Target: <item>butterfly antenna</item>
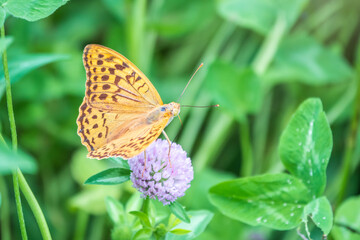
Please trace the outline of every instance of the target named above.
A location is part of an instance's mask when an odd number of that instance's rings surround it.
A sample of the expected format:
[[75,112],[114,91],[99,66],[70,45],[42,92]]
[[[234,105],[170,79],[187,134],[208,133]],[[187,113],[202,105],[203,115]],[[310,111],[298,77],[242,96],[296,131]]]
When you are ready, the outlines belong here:
[[200,64],[200,65],[193,74],[185,87],[183,91],[179,97],[176,102],[179,102],[180,99],[183,95],[185,91],[190,83],[194,76],[197,72],[203,65],[203,63]]
[[200,106],[186,105],[179,105],[182,107],[189,107],[202,108],[217,107],[221,106],[218,104],[214,105],[204,106]]

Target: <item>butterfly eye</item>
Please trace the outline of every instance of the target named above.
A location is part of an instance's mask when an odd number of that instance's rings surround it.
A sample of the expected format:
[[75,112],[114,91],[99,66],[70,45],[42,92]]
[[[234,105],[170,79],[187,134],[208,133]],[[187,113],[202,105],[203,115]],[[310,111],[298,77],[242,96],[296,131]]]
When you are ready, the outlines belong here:
[[160,111],[165,112],[166,110],[166,108],[165,107],[161,107],[160,110]]

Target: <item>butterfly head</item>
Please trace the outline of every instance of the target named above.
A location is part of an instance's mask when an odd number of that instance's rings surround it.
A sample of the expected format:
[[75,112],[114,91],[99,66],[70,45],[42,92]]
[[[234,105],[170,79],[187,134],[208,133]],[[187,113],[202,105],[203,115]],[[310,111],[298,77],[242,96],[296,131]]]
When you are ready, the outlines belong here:
[[166,104],[160,107],[160,111],[163,112],[164,116],[167,116],[172,117],[177,116],[180,112],[180,104],[178,103],[172,102],[168,104]]

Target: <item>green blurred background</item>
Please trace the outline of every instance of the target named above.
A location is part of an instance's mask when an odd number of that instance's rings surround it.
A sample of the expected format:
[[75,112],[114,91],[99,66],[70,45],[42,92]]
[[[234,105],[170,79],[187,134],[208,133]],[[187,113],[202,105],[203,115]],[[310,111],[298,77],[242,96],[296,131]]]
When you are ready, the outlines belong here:
[[[110,166],[111,162],[86,159],[86,150],[77,134],[76,117],[85,92],[85,72],[82,62],[82,51],[86,44],[95,43],[114,49],[135,63],[153,83],[165,103],[176,100],[194,71],[202,61],[204,66],[195,77],[181,101],[182,104],[207,105],[220,103],[221,107],[216,109],[182,109],[183,128],[176,118],[166,129],[171,140],[178,134],[178,141],[192,158],[196,174],[192,185],[181,202],[188,210],[207,209],[215,212],[214,218],[199,239],[296,239],[295,231],[281,232],[258,227],[251,227],[221,215],[208,201],[207,194],[209,187],[219,182],[236,177],[283,171],[277,150],[280,135],[291,115],[300,103],[308,97],[320,97],[333,132],[334,146],[328,169],[328,187],[336,185],[347,139],[350,119],[354,107],[357,85],[356,79],[357,53],[360,29],[360,2],[355,0],[276,1],[196,0],[179,1],[163,0],[101,0],[95,1],[73,0],[58,9],[53,15],[33,23],[10,16],[6,21],[6,34],[14,39],[8,49],[9,66],[12,72],[14,108],[20,148],[33,156],[39,165],[37,173],[26,177],[44,212],[54,239],[72,239],[84,227],[85,239],[109,239],[111,226],[105,211],[104,197],[110,195],[125,203],[134,192],[129,183],[118,186],[86,186],[82,183],[92,175]],[[1,220],[9,223],[12,239],[20,239],[10,176],[3,176],[0,183],[3,200]],[[353,158],[354,181],[350,182],[348,194],[359,194],[359,134],[352,137],[355,142]],[[1,85],[0,125],[6,141],[11,138],[3,86]],[[41,238],[30,209],[23,203],[29,239]],[[326,194],[332,200],[338,189],[329,187]]]

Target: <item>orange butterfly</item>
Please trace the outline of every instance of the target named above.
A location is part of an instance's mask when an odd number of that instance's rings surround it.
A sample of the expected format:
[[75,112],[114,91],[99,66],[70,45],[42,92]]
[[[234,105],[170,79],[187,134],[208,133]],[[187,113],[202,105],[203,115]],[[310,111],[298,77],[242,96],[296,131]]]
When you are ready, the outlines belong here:
[[164,104],[155,88],[147,78],[136,66],[123,56],[115,51],[106,47],[94,44],[90,44],[85,47],[83,55],[83,62],[87,73],[86,90],[84,99],[79,109],[79,115],[77,120],[78,130],[78,134],[81,138],[82,144],[86,146],[89,152],[87,156],[90,158],[102,159],[112,156],[117,156],[128,159],[137,155],[143,151],[163,132],[170,145],[170,141],[163,129],[171,121],[173,117],[178,115],[180,111],[180,104],[173,102],[168,104]]

